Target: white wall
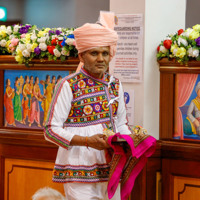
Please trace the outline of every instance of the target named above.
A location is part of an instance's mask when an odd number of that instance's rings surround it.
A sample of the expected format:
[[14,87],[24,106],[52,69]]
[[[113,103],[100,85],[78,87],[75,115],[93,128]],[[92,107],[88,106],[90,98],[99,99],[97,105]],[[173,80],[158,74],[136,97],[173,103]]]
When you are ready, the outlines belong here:
[[[145,14],[145,0],[110,0],[110,10],[115,12],[117,14],[131,14],[142,13],[144,16]],[[123,85],[123,87],[130,87],[134,89],[135,98],[134,111],[135,111],[134,116],[134,121],[135,125],[139,125],[143,126],[143,115],[144,105],[144,92],[143,94],[144,88],[144,83],[134,83],[136,84],[128,83],[122,83]]]
[[119,13],[129,13],[127,14],[144,13],[144,78],[144,82],[140,84],[132,84],[133,89],[134,87],[136,97],[135,102],[135,124],[143,125],[148,131],[148,133],[152,135],[158,139],[159,137],[159,67],[156,60],[156,49],[161,40],[163,40],[168,34],[176,31],[181,28],[185,28],[185,20],[186,0],[121,0],[110,0],[110,10]]
[[153,135],[157,138],[159,138],[159,68],[158,64],[156,60],[156,49],[159,43],[164,39],[165,39],[168,34],[173,33],[177,31],[181,28],[185,29],[185,18],[186,4],[186,0],[146,0],[145,19],[145,44],[144,81],[144,126],[149,132],[149,133]]

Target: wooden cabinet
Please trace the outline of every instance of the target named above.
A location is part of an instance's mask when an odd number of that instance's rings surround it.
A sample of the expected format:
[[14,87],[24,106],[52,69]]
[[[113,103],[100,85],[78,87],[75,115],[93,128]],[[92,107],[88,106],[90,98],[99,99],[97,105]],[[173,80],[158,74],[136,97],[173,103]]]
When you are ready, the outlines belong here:
[[55,62],[45,60],[41,61],[33,60],[29,68],[28,68],[21,64],[17,64],[13,56],[0,56],[0,93],[1,97],[0,104],[1,107],[0,112],[0,200],[26,200],[31,199],[31,196],[40,188],[47,186],[54,188],[63,193],[64,193],[62,184],[52,182],[52,172],[57,152],[57,146],[44,140],[43,129],[12,127],[14,126],[6,127],[4,125],[4,97],[5,79],[4,75],[5,70],[24,70],[25,75],[29,70],[47,71],[46,72],[58,70],[63,72],[67,71],[70,73],[76,70],[79,60],[75,58],[71,58],[64,62],[59,61]]
[[173,136],[176,131],[176,125],[177,115],[176,111],[177,93],[177,74],[200,74],[200,62],[194,61],[190,61],[187,66],[181,65],[173,61],[168,61],[167,59],[163,59],[159,62],[160,66],[160,129],[161,151],[162,177],[162,200],[195,200],[199,199],[200,191],[200,169],[199,171],[200,163],[200,140],[184,139],[173,139]]

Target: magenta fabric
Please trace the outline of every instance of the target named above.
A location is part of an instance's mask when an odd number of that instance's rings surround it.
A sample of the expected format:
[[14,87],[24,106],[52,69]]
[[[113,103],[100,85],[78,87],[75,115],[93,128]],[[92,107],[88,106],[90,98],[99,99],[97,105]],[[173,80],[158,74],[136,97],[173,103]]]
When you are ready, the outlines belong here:
[[[129,161],[132,162],[136,162],[128,178],[122,186],[121,191],[121,198],[122,200],[126,200],[129,196],[132,190],[136,178],[141,171],[145,165],[147,161],[147,157],[149,157],[154,153],[156,144],[156,139],[151,136],[147,137],[143,140],[135,147],[133,138],[128,135],[120,135],[118,132],[114,135],[109,137],[108,140],[109,145],[113,148],[114,152],[114,154],[119,156],[119,158],[117,161],[116,165],[115,170],[109,180],[107,190],[108,188],[108,195],[109,199],[111,199],[115,193],[124,169],[124,166],[127,166]],[[119,145],[113,142],[117,140],[117,138],[122,138],[126,140],[131,150],[131,159],[129,159],[129,156],[125,152],[122,146]]]

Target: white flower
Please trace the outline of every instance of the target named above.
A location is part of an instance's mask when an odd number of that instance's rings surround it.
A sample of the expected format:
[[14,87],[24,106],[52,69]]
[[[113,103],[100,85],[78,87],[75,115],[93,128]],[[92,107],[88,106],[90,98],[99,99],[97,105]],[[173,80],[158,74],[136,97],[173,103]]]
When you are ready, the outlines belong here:
[[63,37],[58,37],[59,42],[60,41],[63,40]]
[[6,31],[8,35],[11,35],[12,31],[11,26],[8,26]]
[[69,56],[70,52],[65,50],[66,49],[62,48],[61,54],[65,56]]
[[34,41],[37,39],[37,36],[34,34],[31,35],[31,40]]
[[61,33],[62,29],[61,27],[60,27],[55,29],[59,30]]
[[166,40],[171,40],[171,37],[166,37]]
[[55,56],[58,57],[62,56],[61,55],[60,51],[59,50],[55,48],[53,51]]
[[57,35],[52,35],[52,40],[58,37],[57,36]]
[[21,51],[25,50],[26,49],[26,45],[25,44],[19,43],[18,46]]
[[178,39],[178,44],[180,47],[181,43],[185,46],[188,46],[188,44],[187,40],[184,39],[180,37]]
[[39,47],[42,51],[46,51],[47,47],[48,46],[44,43],[40,43],[39,46]]
[[5,47],[7,43],[6,40],[5,41],[4,39],[0,41],[0,45],[1,47]]
[[73,31],[71,30],[69,30],[65,33],[67,33],[67,35],[73,34]]
[[15,31],[13,32],[18,32],[18,31],[21,26],[17,25],[15,25],[13,30]]
[[[71,38],[67,38],[65,41],[65,43],[69,45],[73,45],[75,40]],[[165,48],[164,45],[163,47]],[[163,51],[163,53],[164,53],[164,52]]]
[[160,46],[160,51],[163,53],[167,53],[168,49],[167,50],[164,46]]
[[32,46],[29,42],[27,45],[26,43],[26,48],[28,52],[32,52]]
[[188,56],[193,57],[198,57],[199,55],[199,50],[197,49],[193,49],[191,46],[188,50]]
[[194,57],[198,57],[199,55],[199,50],[198,49],[194,49],[193,51],[193,55]]
[[40,37],[42,38],[38,38],[37,41],[40,43],[46,43],[44,42],[48,39],[45,37]]
[[10,35],[9,37],[9,41],[10,40],[15,37],[14,35]]
[[30,57],[30,52],[29,51],[25,49],[25,50],[22,51],[22,55],[25,57]]
[[190,28],[188,28],[188,29],[180,35],[184,36],[189,37],[189,34],[194,30]]
[[173,55],[176,56],[176,55],[178,48],[175,48],[173,51]]
[[6,26],[5,25],[1,25],[0,28],[0,32],[2,30],[6,31]]

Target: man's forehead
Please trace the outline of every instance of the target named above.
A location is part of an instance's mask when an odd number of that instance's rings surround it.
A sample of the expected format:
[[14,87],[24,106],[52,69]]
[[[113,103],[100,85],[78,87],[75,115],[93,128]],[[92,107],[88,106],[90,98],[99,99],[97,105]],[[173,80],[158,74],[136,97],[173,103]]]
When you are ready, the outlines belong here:
[[95,47],[91,49],[86,51],[87,52],[100,51],[98,52],[109,51],[110,49],[110,47],[108,46],[102,46],[100,47]]

